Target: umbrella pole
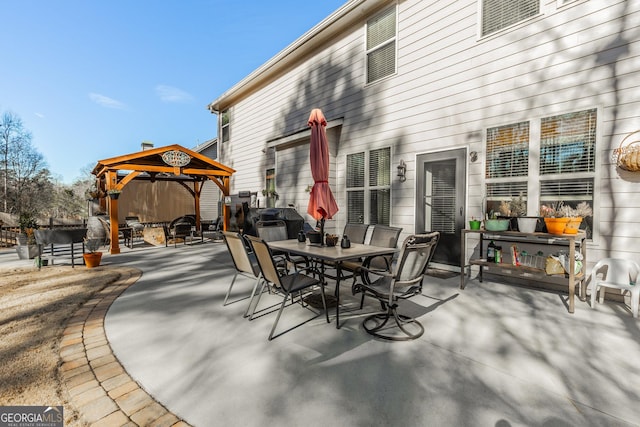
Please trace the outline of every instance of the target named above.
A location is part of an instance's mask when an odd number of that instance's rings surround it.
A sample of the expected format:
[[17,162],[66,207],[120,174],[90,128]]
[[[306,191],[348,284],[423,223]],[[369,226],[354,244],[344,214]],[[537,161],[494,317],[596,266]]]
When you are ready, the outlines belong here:
[[325,242],[325,236],[324,229],[325,221],[325,217],[323,216],[320,221],[320,225],[321,241],[321,246],[324,246]]

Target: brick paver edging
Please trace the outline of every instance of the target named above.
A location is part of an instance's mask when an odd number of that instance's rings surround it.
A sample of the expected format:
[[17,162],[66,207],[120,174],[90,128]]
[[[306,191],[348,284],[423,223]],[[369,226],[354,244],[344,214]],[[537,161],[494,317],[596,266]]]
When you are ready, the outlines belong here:
[[173,426],[178,427],[189,426],[155,400],[135,381],[129,376],[113,353],[107,340],[104,328],[104,318],[110,306],[122,292],[137,281],[142,273],[135,269],[124,269],[122,277],[96,294],[80,308],[67,323],[60,345],[60,355],[62,363],[60,369],[62,380],[68,399],[76,408],[83,422],[97,427],[128,426]]

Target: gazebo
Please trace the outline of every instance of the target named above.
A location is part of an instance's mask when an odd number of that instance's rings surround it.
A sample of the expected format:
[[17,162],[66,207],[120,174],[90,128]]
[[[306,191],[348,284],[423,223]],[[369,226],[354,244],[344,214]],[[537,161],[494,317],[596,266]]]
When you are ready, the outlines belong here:
[[[202,189],[202,185],[206,180],[210,180],[217,185],[225,197],[230,195],[230,177],[236,171],[201,154],[178,145],[170,145],[164,147],[147,149],[142,151],[98,161],[91,173],[96,176],[97,187],[102,196],[100,202],[102,207],[108,210],[111,225],[110,236],[110,254],[116,254],[120,253],[118,237],[119,233],[118,226],[118,197],[123,188],[133,180],[147,180],[153,183],[157,180],[172,181],[176,182],[188,190],[194,199],[194,209],[196,217],[196,226],[200,229],[200,196]],[[227,206],[223,205],[224,230],[228,227]]]

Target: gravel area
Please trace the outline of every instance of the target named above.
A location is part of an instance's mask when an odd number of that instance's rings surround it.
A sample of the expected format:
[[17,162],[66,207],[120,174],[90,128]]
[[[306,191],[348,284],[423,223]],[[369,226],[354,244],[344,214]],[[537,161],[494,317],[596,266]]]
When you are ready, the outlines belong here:
[[119,279],[124,269],[109,267],[88,268],[65,266],[48,266],[39,270],[35,268],[0,268],[0,354],[0,406],[13,405],[63,405],[65,413],[65,426],[80,426],[76,412],[64,397],[58,369],[60,365],[59,345],[66,322],[92,295]]

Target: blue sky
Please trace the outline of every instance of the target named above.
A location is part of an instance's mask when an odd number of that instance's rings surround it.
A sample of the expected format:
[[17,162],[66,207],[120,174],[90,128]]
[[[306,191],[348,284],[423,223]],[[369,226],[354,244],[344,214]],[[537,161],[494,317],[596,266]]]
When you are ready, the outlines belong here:
[[207,111],[206,105],[272,57],[342,5],[347,0],[322,0],[310,3],[299,0],[154,0],[59,0],[1,0],[0,38],[3,48],[0,57],[0,112],[11,111],[20,116],[26,129],[32,132],[34,146],[45,158],[54,177],[60,182],[69,183],[81,176],[81,170],[93,167],[98,160],[138,151],[142,141],[152,141],[156,147],[178,144],[191,148],[217,135],[215,116]]

